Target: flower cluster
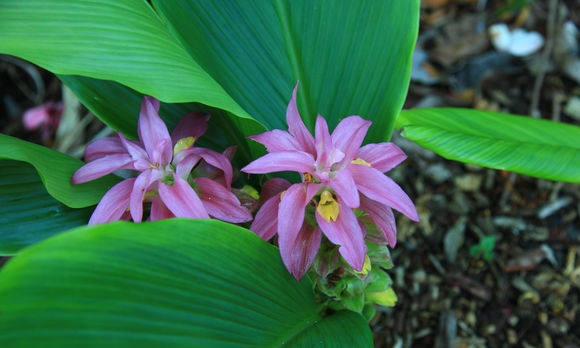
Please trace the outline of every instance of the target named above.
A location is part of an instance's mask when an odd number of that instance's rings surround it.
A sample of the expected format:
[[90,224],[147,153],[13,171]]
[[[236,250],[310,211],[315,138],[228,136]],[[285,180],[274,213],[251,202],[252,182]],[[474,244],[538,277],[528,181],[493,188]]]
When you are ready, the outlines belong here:
[[362,271],[368,246],[365,243],[365,226],[358,216],[366,213],[382,233],[385,241],[392,247],[396,244],[396,225],[391,208],[399,211],[413,220],[418,221],[418,214],[411,200],[396,183],[384,174],[404,160],[407,156],[393,143],[370,144],[360,147],[371,123],[358,116],[350,116],[343,119],[330,135],[325,119],[318,115],[313,136],[304,125],[297,109],[295,88],[286,113],[288,131],[274,130],[249,137],[265,146],[269,153],[247,165],[241,170],[247,173],[261,174],[284,171],[295,171],[301,175],[302,183],[293,184],[279,179],[267,182],[264,188],[267,192],[262,198],[265,202],[257,214],[250,229],[266,240],[278,234],[278,243],[283,262],[296,279],[301,279],[315,259],[323,233],[334,245],[340,245],[339,252],[348,264],[356,271]]
[[248,222],[252,219],[251,213],[244,208],[231,190],[233,170],[227,155],[236,150],[231,148],[226,150],[226,154],[221,154],[209,149],[194,147],[194,142],[207,131],[209,115],[194,112],[186,115],[176,126],[171,136],[159,115],[160,102],[154,98],[146,96],[142,101],[138,124],[139,141],[129,140],[119,132],[117,137],[102,138],[88,145],[84,154],[85,160],[89,162],[77,170],[72,177],[72,183],[77,184],[93,180],[121,169],[127,169],[139,172],[138,176],[126,179],[113,186],[103,197],[90,219],[89,224],[104,223],[121,219],[139,222],[143,220],[143,202],[151,203],[149,219],[154,220],[175,217],[185,217],[199,219],[212,217],[234,223]]

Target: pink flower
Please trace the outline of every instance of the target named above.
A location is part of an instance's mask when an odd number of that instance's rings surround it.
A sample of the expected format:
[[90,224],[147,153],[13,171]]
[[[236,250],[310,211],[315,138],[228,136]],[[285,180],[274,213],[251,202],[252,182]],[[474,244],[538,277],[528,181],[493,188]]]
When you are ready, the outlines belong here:
[[266,201],[254,219],[251,230],[267,240],[277,233],[282,260],[291,273],[298,279],[302,277],[313,261],[319,247],[322,233],[333,243],[340,246],[339,251],[345,260],[357,271],[362,271],[367,250],[364,238],[364,232],[353,209],[358,209],[367,213],[381,231],[392,248],[396,242],[396,232],[391,207],[418,222],[418,216],[412,201],[395,182],[383,174],[403,161],[407,156],[393,143],[370,144],[360,147],[371,123],[358,116],[350,116],[343,119],[330,135],[325,119],[318,115],[315,127],[315,137],[309,132],[302,121],[297,109],[295,88],[287,110],[288,131],[274,130],[250,137],[266,146],[269,153],[245,166],[242,171],[255,174],[260,174],[283,171],[295,171],[300,172],[303,182],[291,185],[282,193],[275,195]]
[[26,111],[23,116],[23,122],[24,126],[27,130],[31,130],[41,129],[43,138],[48,139],[55,132],[58,127],[63,110],[63,106],[62,102],[56,102],[48,101],[38,107],[32,108]]
[[[236,223],[250,221],[252,216],[247,209],[243,208],[231,190],[233,170],[228,158],[212,150],[193,147],[194,141],[206,132],[209,116],[198,113],[189,113],[178,124],[170,137],[167,127],[158,115],[160,104],[154,97],[145,96],[142,101],[138,124],[139,141],[128,140],[119,132],[119,137],[111,137],[100,139],[88,145],[85,151],[85,158],[88,162],[74,173],[71,182],[77,184],[93,180],[121,169],[130,169],[140,172],[137,177],[124,180],[111,188],[102,198],[90,219],[89,224],[95,224],[130,218],[137,223],[143,220],[143,202],[151,202],[150,220],[156,220],[173,217],[206,218],[210,216],[223,220]],[[189,178],[192,171],[199,162],[221,172],[222,184],[205,177]]]

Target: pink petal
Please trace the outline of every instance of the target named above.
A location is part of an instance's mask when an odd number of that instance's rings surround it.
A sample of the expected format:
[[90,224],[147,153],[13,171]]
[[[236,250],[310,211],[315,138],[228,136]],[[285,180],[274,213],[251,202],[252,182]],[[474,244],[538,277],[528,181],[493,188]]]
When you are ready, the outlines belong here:
[[178,163],[176,167],[176,172],[178,176],[184,179],[188,177],[192,170],[199,161],[201,158],[201,156],[194,154],[189,154],[181,160]]
[[210,149],[194,147],[190,149],[183,151],[179,154],[185,156],[191,153],[200,156],[210,165],[214,167],[223,171],[226,186],[228,189],[231,187],[231,183],[233,179],[233,169],[231,163],[228,158],[224,155]]
[[250,227],[250,230],[263,239],[267,241],[273,237],[277,233],[278,213],[281,193],[278,193],[267,200],[263,203],[260,209],[256,215]]
[[359,116],[350,116],[343,119],[334,130],[332,134],[332,139],[335,147],[341,150],[345,154],[344,158],[349,162],[353,160],[364,139],[365,136],[372,122],[363,119]]
[[153,199],[151,206],[150,217],[150,221],[155,221],[165,219],[174,218],[175,216],[165,205],[158,194]]
[[355,164],[350,164],[349,168],[354,178],[359,192],[365,195],[370,199],[391,207],[401,212],[412,220],[417,221],[419,220],[416,209],[412,201],[402,189],[391,179],[376,169],[365,165]]
[[308,203],[306,188],[307,184],[303,183],[290,186],[284,195],[280,203],[278,213],[278,243],[282,259],[287,269],[292,270],[295,268],[292,264],[293,260],[292,253],[296,240],[304,221],[305,212],[305,208]]
[[265,146],[268,152],[291,151],[301,151],[302,149],[296,138],[287,132],[278,129],[274,129],[274,130],[255,135],[249,136],[247,137],[262,144]]
[[292,248],[290,265],[291,265],[290,273],[293,274],[296,280],[300,280],[308,270],[314,261],[320,246],[322,234],[320,228],[315,228],[310,226],[306,223],[304,223],[297,236]]
[[101,199],[93,213],[88,223],[90,225],[105,223],[121,219],[129,206],[130,196],[133,186],[135,178],[131,178],[122,181],[113,186]]
[[150,169],[145,171],[138,175],[136,179],[131,193],[130,204],[130,210],[131,216],[134,222],[141,222],[143,215],[143,200],[145,195],[152,183],[159,179],[159,174],[155,171]]
[[353,177],[348,167],[337,172],[334,177],[329,181],[329,185],[338,195],[348,207],[353,208],[358,208],[360,203],[359,198],[359,194]]
[[407,158],[406,154],[397,146],[391,142],[386,143],[379,143],[366,145],[360,148],[356,157],[358,157],[371,164],[372,167],[384,173],[390,170],[399,164]]
[[117,132],[121,143],[125,148],[127,153],[133,158],[134,162],[134,166],[136,170],[142,171],[146,170],[151,169],[151,161],[152,161],[147,153],[140,143],[126,139],[124,135],[120,132]]
[[289,131],[296,139],[300,146],[302,150],[309,153],[314,156],[316,153],[314,139],[304,124],[298,111],[296,100],[297,94],[298,81],[293,91],[292,97],[288,105],[286,114],[286,118],[288,126]]
[[295,151],[293,152],[285,151],[283,152],[276,152],[267,154],[257,159],[241,169],[241,171],[252,174],[261,174],[275,172],[285,171],[308,172],[312,172],[314,169],[314,158],[309,153]]
[[85,148],[84,153],[84,158],[87,162],[112,154],[127,154],[127,150],[118,137],[105,137],[92,142]]
[[167,185],[160,181],[158,187],[160,197],[169,210],[177,217],[184,217],[196,219],[210,219],[201,201],[193,189],[189,184],[174,173],[173,172],[174,182],[172,186]]
[[324,168],[325,170],[329,170],[333,163],[331,163],[330,159],[330,155],[333,148],[332,140],[329,132],[327,123],[325,119],[320,115],[317,116],[315,131],[315,141],[317,157],[316,162],[316,166],[319,168]]
[[174,145],[178,140],[183,138],[192,137],[198,139],[207,131],[208,127],[208,121],[212,115],[204,113],[195,111],[197,112],[191,112],[185,115],[178,123],[173,130],[171,134],[171,138]]
[[396,234],[397,232],[395,218],[391,208],[376,201],[370,199],[363,195],[361,195],[361,201],[360,210],[368,213],[372,220],[382,233],[385,239],[391,248],[395,247],[396,243]]
[[149,96],[144,96],[141,105],[141,109],[138,122],[138,130],[139,136],[148,154],[151,161],[160,165],[167,164],[171,161],[173,149],[172,148],[172,142],[165,124],[158,115],[160,104],[159,100]]
[[336,221],[332,221],[328,222],[316,212],[316,219],[322,231],[333,244],[340,245],[339,252],[350,266],[357,271],[361,271],[363,267],[367,250],[362,230],[354,213],[351,209],[344,205],[339,198],[339,213]]
[[71,181],[72,184],[78,184],[94,180],[121,169],[132,169],[133,160],[128,154],[117,154],[115,155],[108,155],[95,160],[84,165],[77,170],[73,175]]
[[234,145],[229,147],[224,150],[223,155],[230,161],[233,159],[237,151],[238,147],[239,146]]
[[233,223],[242,223],[252,220],[252,215],[246,208],[242,207],[237,197],[223,186],[207,178],[200,177],[194,180],[197,185],[200,198],[209,215],[217,219]]
[[291,184],[290,182],[282,178],[273,178],[268,180],[263,184],[260,196],[260,201],[265,202],[274,196],[289,188]]
[[33,130],[37,129],[44,124],[47,124],[49,121],[49,113],[45,103],[43,105],[30,109],[25,112],[23,116],[23,121],[24,127],[28,130]]

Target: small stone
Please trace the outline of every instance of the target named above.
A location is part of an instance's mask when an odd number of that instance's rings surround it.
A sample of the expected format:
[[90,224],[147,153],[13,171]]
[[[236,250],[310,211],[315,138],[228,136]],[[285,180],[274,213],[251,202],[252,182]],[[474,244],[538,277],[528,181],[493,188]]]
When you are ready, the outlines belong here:
[[575,119],[580,120],[580,97],[576,96],[574,96],[569,99],[564,108],[564,113],[571,117]]
[[508,329],[507,334],[508,343],[512,345],[516,344],[518,339],[517,340],[517,335],[516,331],[512,329]]
[[440,184],[446,181],[451,178],[452,174],[450,170],[444,165],[440,163],[436,163],[436,164],[429,166],[425,172],[425,174],[428,178],[432,179],[435,183]]
[[460,176],[456,177],[454,181],[456,186],[460,189],[464,191],[478,191],[482,183],[482,176],[475,174],[465,174]]

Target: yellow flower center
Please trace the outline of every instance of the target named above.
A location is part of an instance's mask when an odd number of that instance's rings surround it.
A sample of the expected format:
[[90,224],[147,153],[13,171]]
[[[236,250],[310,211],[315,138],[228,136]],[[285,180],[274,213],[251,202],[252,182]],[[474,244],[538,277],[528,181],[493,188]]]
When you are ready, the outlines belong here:
[[371,164],[360,158],[358,158],[350,162],[353,164],[360,164],[365,165],[369,167],[371,167]]
[[304,178],[304,182],[309,183],[313,183],[313,178],[311,174],[309,173],[305,173],[303,174]]
[[176,155],[183,150],[184,150],[192,146],[196,140],[195,137],[185,137],[187,138],[182,138],[177,141],[173,149],[173,153],[174,157]]
[[317,212],[328,222],[332,221],[336,221],[339,213],[339,205],[335,200],[332,194],[328,191],[323,191],[320,198],[320,201],[317,207]]

